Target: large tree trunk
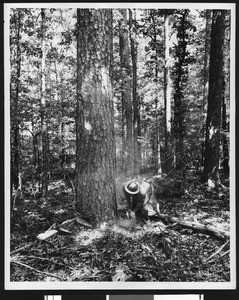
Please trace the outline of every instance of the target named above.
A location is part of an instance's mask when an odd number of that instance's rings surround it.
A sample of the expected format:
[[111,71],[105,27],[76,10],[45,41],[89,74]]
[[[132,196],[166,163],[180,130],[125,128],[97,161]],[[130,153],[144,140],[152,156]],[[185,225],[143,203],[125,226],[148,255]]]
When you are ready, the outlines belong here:
[[223,93],[223,55],[224,33],[225,30],[224,25],[225,15],[225,11],[221,10],[214,10],[213,15],[211,31],[210,65],[209,70],[209,88],[208,103],[206,125],[205,153],[204,164],[203,181],[208,183],[209,187],[216,187],[219,181],[219,169],[220,147],[220,142],[221,112]]
[[131,81],[130,51],[129,38],[128,28],[127,21],[127,9],[120,9],[121,17],[119,24],[119,40],[120,56],[120,60],[122,75],[122,117],[123,115],[122,124],[126,125],[126,130],[125,137],[122,142],[126,144],[122,147],[125,151],[123,154],[125,158],[125,172],[127,177],[133,174],[133,123],[132,97],[131,86],[132,86]]
[[77,210],[94,226],[98,225],[102,222],[115,219],[117,212],[115,182],[116,160],[114,132],[114,125],[113,102],[112,79],[112,11],[108,9],[77,9],[77,16],[78,35],[77,40],[77,77],[78,81],[77,90],[77,117],[76,122],[77,142],[76,159],[77,181],[76,192]]

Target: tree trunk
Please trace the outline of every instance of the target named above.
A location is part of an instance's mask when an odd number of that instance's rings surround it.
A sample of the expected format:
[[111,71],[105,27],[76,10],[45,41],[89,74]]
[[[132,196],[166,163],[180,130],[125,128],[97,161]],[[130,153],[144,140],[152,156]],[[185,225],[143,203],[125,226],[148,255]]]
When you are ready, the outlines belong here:
[[186,24],[187,20],[188,10],[184,10],[180,18],[177,36],[178,42],[176,49],[175,77],[174,84],[174,140],[175,146],[175,168],[178,170],[181,182],[181,190],[183,193],[184,187],[185,172],[184,159],[184,140],[186,131],[185,122],[185,116],[186,108],[184,96],[184,87],[187,80],[188,74],[188,68],[186,60],[187,56],[187,41],[188,37],[186,30]]
[[229,174],[229,143],[228,139],[229,129],[227,123],[226,103],[225,94],[225,80],[223,80],[223,88],[222,107],[222,121],[223,139],[223,155],[222,162],[223,174],[225,178],[228,178]]
[[112,87],[112,55],[113,51],[112,34],[112,10],[108,9],[77,9],[77,24],[78,28],[77,35],[77,77],[78,81],[77,88],[77,108],[76,131],[77,140],[76,161],[77,178],[76,195],[77,209],[92,225],[96,226],[105,221],[114,220],[117,214],[116,191],[115,183],[116,161],[114,130],[113,94]]
[[60,147],[60,160],[61,170],[62,176],[63,176],[65,169],[66,154],[65,151],[65,140],[64,135],[65,125],[63,120],[64,116],[64,105],[63,98],[64,100],[62,88],[62,82],[61,77],[59,78],[57,66],[57,62],[56,59],[54,63],[55,71],[56,88],[55,95],[55,100],[57,104],[59,100],[59,95],[60,97],[60,104],[61,120],[59,126]]
[[171,131],[171,94],[170,81],[169,60],[169,18],[167,12],[165,12],[164,17],[164,54],[165,58],[164,67],[164,96],[165,122],[164,127],[165,125],[165,148],[164,150],[165,154],[165,158],[164,169],[166,173],[170,172],[172,161],[167,157],[171,156],[171,153],[169,145],[169,138]]
[[45,9],[41,9],[42,25],[41,23],[42,41],[42,47],[41,76],[41,120],[42,142],[42,187],[43,197],[46,197],[48,192],[48,139],[47,124],[45,114],[45,103],[46,81],[46,72],[45,68],[46,60],[46,55],[45,36],[45,32],[46,28],[45,21]]
[[[162,170],[161,169],[161,156],[159,144],[159,123],[158,125],[159,120],[158,103],[159,103],[158,98],[158,92],[156,92],[155,98],[154,121],[152,133],[152,163],[155,170],[158,174],[161,174]],[[154,73],[155,71],[154,80],[157,87],[157,91],[159,88],[159,80],[158,76],[159,72],[158,59],[160,54],[159,51],[157,44],[157,26],[155,18],[155,14],[154,10],[150,10],[150,16],[152,21],[153,27],[153,33],[152,38],[155,45],[155,68]]]
[[[135,175],[139,174],[139,171],[141,167],[140,163],[141,163],[140,145],[138,141],[138,136],[142,135],[141,134],[140,121],[140,104],[138,99],[137,90],[137,51],[136,30],[133,25],[133,20],[132,11],[133,10],[129,9],[129,18],[130,40],[131,49],[132,69],[132,79],[133,91],[132,95],[133,105],[133,133],[134,149],[133,153],[134,159],[134,173]],[[134,20],[136,23],[136,18],[134,15]]]
[[119,40],[120,56],[120,60],[122,75],[122,108],[123,118],[122,123],[126,125],[126,138],[122,141],[126,143],[123,145],[123,149],[125,149],[125,153],[123,154],[126,160],[125,169],[126,176],[128,177],[133,174],[133,118],[132,109],[131,76],[130,55],[129,37],[127,21],[127,9],[120,9],[121,14],[122,18],[119,22]]
[[206,20],[205,33],[205,43],[204,62],[204,73],[203,92],[203,100],[204,98],[203,105],[203,113],[207,112],[206,111],[207,104],[208,98],[208,84],[209,76],[208,72],[209,62],[210,41],[210,22],[211,10],[206,10],[205,16]]
[[210,56],[209,79],[209,88],[208,103],[206,125],[205,153],[204,156],[204,164],[203,181],[208,183],[208,186],[212,188],[218,185],[219,179],[219,169],[220,147],[220,140],[221,112],[223,93],[223,53],[225,17],[225,11],[221,10],[213,10],[213,16],[211,30],[211,41]]
[[12,175],[12,184],[17,190],[19,187],[19,183],[20,161],[20,134],[19,121],[20,123],[19,116],[19,95],[20,87],[21,65],[21,50],[20,45],[21,17],[21,13],[19,9],[18,12],[16,27],[16,41],[17,45],[16,54],[16,69],[15,90],[15,94],[13,112],[14,110],[14,116],[12,115],[13,138],[12,155],[11,154],[12,159],[11,163]]

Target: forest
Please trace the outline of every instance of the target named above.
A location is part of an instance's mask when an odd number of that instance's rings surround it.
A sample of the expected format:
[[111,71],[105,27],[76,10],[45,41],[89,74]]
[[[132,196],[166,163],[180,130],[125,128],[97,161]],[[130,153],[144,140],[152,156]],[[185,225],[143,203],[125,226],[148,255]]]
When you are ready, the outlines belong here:
[[230,266],[230,135],[231,9],[153,9],[20,8],[11,8],[9,12],[10,86],[9,98],[10,112],[10,198],[5,200],[10,202],[10,282],[90,281],[211,282],[227,282],[231,281]]

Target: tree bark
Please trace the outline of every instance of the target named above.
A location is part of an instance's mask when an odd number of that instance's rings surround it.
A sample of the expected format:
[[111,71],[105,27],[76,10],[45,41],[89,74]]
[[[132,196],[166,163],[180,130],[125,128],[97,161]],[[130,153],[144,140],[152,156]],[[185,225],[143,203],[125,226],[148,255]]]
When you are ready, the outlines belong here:
[[116,164],[116,157],[114,133],[114,119],[113,102],[112,79],[112,55],[113,51],[112,34],[112,11],[109,9],[77,9],[77,71],[77,108],[76,131],[77,140],[76,159],[77,180],[76,193],[77,210],[94,226],[106,221],[115,220],[117,213],[115,178]]
[[209,88],[208,103],[206,125],[206,132],[205,147],[204,162],[203,181],[208,183],[208,186],[212,188],[217,186],[220,180],[219,175],[220,142],[221,136],[220,132],[221,122],[221,112],[223,93],[223,67],[224,63],[223,58],[223,50],[225,26],[224,22],[225,18],[225,11],[221,10],[213,10],[213,16],[211,30],[211,41],[210,56],[209,79]]
[[207,104],[208,98],[208,86],[209,74],[208,70],[209,64],[209,60],[210,42],[210,22],[211,10],[206,10],[205,15],[206,20],[205,33],[205,45],[204,52],[205,50],[204,57],[204,73],[203,92],[203,100],[204,98],[203,105],[203,113],[207,112],[206,111]]
[[42,187],[43,197],[47,196],[48,190],[48,139],[47,124],[45,114],[45,105],[46,99],[45,101],[46,85],[46,72],[45,68],[46,60],[46,55],[45,36],[45,32],[46,28],[45,21],[45,9],[41,9],[42,25],[41,23],[42,41],[42,47],[41,76],[41,120],[42,142]]
[[[161,155],[159,143],[159,110],[158,105],[159,101],[158,98],[158,94],[156,91],[155,100],[155,116],[152,133],[153,133],[152,138],[152,163],[154,167],[154,168],[159,175],[161,175],[162,171],[161,166]],[[154,10],[150,10],[150,15],[152,22],[153,27],[153,31],[152,38],[155,45],[155,61],[154,80],[158,90],[159,88],[159,70],[158,59],[160,54],[159,51],[157,43],[157,35],[158,35],[157,31],[157,27],[158,25],[156,21],[155,11]]]
[[165,148],[164,150],[165,154],[165,158],[164,169],[167,174],[170,170],[171,160],[167,158],[172,155],[169,146],[169,138],[171,131],[171,95],[170,80],[169,59],[169,18],[167,12],[165,12],[164,17],[164,55],[165,59],[164,66],[164,96],[165,122],[164,127],[165,125]]
[[[132,70],[132,81],[133,91],[132,95],[133,105],[133,133],[134,149],[133,153],[134,159],[134,174],[138,176],[141,166],[141,162],[140,143],[138,142],[138,138],[141,134],[140,117],[140,105],[137,93],[137,51],[136,30],[134,25],[133,27],[133,18],[132,14],[133,14],[131,9],[129,9],[129,19],[130,41],[131,48]],[[134,20],[136,23],[136,19],[134,15]]]
[[21,65],[21,50],[20,43],[21,33],[20,35],[21,29],[21,13],[19,9],[18,11],[16,27],[16,44],[17,42],[16,49],[16,77],[14,81],[15,85],[15,97],[13,101],[14,105],[13,109],[14,113],[14,116],[12,116],[13,138],[12,154],[11,155],[12,159],[11,163],[12,175],[12,183],[16,190],[17,189],[19,188],[19,184],[20,164],[20,131],[19,124],[20,120],[19,115],[19,95],[20,87]]
[[[64,175],[66,158],[65,147],[65,137],[64,132],[65,128],[64,117],[64,100],[63,102],[64,97],[63,95],[64,91],[62,89],[62,85],[63,81],[60,74],[58,74],[57,64],[57,60],[54,61],[55,72],[56,88],[55,95],[55,99],[56,103],[60,102],[61,122],[60,120],[59,128],[60,148],[60,161],[62,175],[63,173]],[[60,97],[60,101],[59,99]]]
[[223,88],[222,107],[222,123],[223,137],[222,141],[223,151],[222,165],[223,169],[223,174],[225,178],[228,178],[229,174],[229,143],[228,138],[229,130],[227,122],[226,102],[225,95],[225,80],[223,80]]
[[187,41],[188,39],[186,29],[186,25],[188,13],[188,10],[185,10],[181,13],[178,30],[177,34],[178,42],[176,49],[175,77],[174,84],[174,130],[175,160],[174,158],[175,167],[178,171],[180,175],[181,185],[181,190],[183,193],[184,187],[185,172],[184,159],[184,142],[186,129],[185,120],[186,104],[185,106],[184,92],[185,94],[184,88],[188,75],[188,68],[186,60],[187,56]]
[[122,75],[122,114],[123,118],[122,120],[122,124],[125,124],[126,128],[125,138],[122,142],[126,144],[122,147],[125,151],[123,154],[125,158],[125,172],[127,177],[131,176],[133,173],[133,122],[132,96],[131,70],[130,61],[130,54],[129,35],[127,21],[127,9],[120,9],[121,16],[122,16],[119,22],[119,40],[120,56],[120,60]]

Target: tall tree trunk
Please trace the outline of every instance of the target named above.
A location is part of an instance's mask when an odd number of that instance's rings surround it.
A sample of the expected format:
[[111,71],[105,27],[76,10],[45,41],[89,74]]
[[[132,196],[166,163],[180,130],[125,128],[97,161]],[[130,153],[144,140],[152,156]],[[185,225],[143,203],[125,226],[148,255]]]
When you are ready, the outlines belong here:
[[186,31],[186,27],[188,12],[188,10],[184,10],[180,17],[179,24],[177,36],[178,42],[176,49],[175,77],[174,86],[174,124],[175,162],[175,166],[179,173],[181,182],[181,192],[185,191],[184,190],[185,169],[184,162],[184,140],[186,131],[185,122],[185,117],[186,107],[184,97],[184,87],[187,80],[188,74],[188,68],[186,60],[187,56],[187,44],[188,36]]
[[11,165],[12,173],[12,183],[16,190],[17,189],[19,188],[20,162],[20,131],[19,124],[20,120],[19,113],[19,97],[20,87],[21,65],[21,52],[20,41],[21,35],[20,37],[21,25],[21,13],[19,9],[18,12],[16,26],[16,42],[17,46],[16,53],[16,77],[14,81],[15,81],[15,93],[13,112],[14,110],[14,116],[12,115],[13,132],[13,136],[12,157]]
[[[155,97],[155,110],[154,108],[155,115],[153,128],[152,133],[153,133],[152,140],[152,161],[154,168],[158,174],[162,174],[161,165],[161,156],[159,144],[159,126],[158,121],[159,123],[158,100],[158,93],[159,92],[157,91]],[[159,50],[157,44],[157,29],[156,31],[157,26],[155,18],[155,14],[154,10],[150,10],[150,16],[152,21],[153,27],[153,41],[155,45],[155,68],[154,73],[155,71],[154,79],[157,89],[159,91],[159,82],[158,78],[159,70],[158,62],[159,54]]]
[[211,29],[211,42],[210,55],[209,78],[209,88],[208,103],[206,125],[205,153],[204,164],[203,181],[208,183],[208,187],[216,187],[220,179],[219,176],[220,141],[221,112],[223,93],[223,67],[224,63],[223,58],[223,50],[225,26],[225,11],[221,10],[214,10],[213,15]]
[[204,63],[204,71],[203,69],[204,74],[203,91],[203,113],[207,112],[206,111],[207,104],[208,98],[208,90],[209,72],[209,60],[210,42],[210,24],[211,10],[206,10],[205,16],[206,20],[205,32],[205,36]]
[[45,35],[46,26],[45,23],[45,9],[41,9],[42,25],[41,23],[42,41],[42,47],[41,76],[41,120],[42,142],[42,187],[43,197],[47,196],[48,190],[48,145],[48,138],[47,125],[45,113],[45,104],[46,82],[46,76],[45,72],[46,56]]
[[171,95],[170,80],[169,59],[169,18],[167,12],[165,12],[164,17],[164,54],[165,58],[164,67],[164,97],[165,119],[165,161],[164,168],[166,173],[168,173],[170,169],[171,161],[168,157],[171,156],[171,152],[169,146],[169,138],[171,131]]
[[77,209],[84,217],[94,225],[98,225],[103,222],[115,219],[117,211],[115,180],[116,164],[116,157],[114,131],[114,117],[113,102],[112,79],[112,56],[113,52],[112,15],[112,10],[108,9],[78,9],[77,12],[77,81],[77,109],[76,130],[77,142],[76,159],[77,181],[76,193]]
[[57,67],[57,62],[56,59],[54,63],[55,71],[56,89],[55,96],[55,100],[57,104],[59,100],[59,95],[60,97],[60,104],[61,120],[59,126],[60,146],[60,158],[61,170],[62,174],[64,174],[65,166],[65,147],[64,130],[65,126],[63,118],[64,118],[64,105],[63,98],[64,100],[63,93],[61,86],[62,88],[62,82],[61,78],[59,78]]
[[124,156],[126,161],[125,170],[126,175],[129,176],[133,174],[133,161],[134,163],[133,156],[133,111],[132,107],[131,76],[130,55],[129,36],[127,21],[127,9],[120,9],[121,16],[121,20],[119,22],[119,39],[120,57],[120,61],[122,73],[122,106],[123,118],[122,122],[126,124],[126,137],[124,141],[126,145],[122,145],[125,150]]
[[129,9],[129,18],[130,40],[131,49],[132,69],[132,79],[133,91],[132,95],[133,105],[133,132],[134,150],[133,154],[134,158],[134,174],[139,174],[139,171],[141,167],[141,162],[140,143],[138,142],[138,138],[141,134],[140,119],[140,106],[139,99],[137,93],[137,51],[136,30],[134,25],[133,27],[133,20],[136,22],[136,16],[133,17],[132,13],[133,14],[131,9]]
[[125,113],[125,107],[124,102],[122,97],[122,104],[121,121],[121,135],[122,143],[121,160],[121,168],[122,172],[126,172],[127,161],[126,160],[126,130]]
[[226,102],[225,95],[225,80],[223,80],[223,88],[222,107],[222,122],[223,140],[223,145],[222,143],[223,149],[223,156],[222,160],[223,174],[225,178],[228,178],[229,174],[229,143],[228,138],[229,130],[227,122]]

